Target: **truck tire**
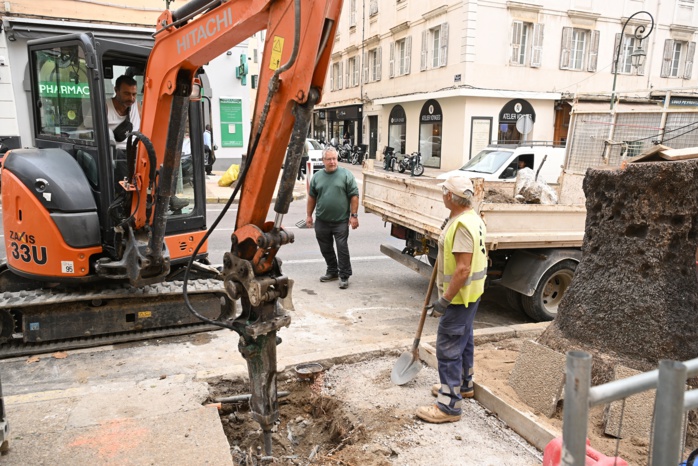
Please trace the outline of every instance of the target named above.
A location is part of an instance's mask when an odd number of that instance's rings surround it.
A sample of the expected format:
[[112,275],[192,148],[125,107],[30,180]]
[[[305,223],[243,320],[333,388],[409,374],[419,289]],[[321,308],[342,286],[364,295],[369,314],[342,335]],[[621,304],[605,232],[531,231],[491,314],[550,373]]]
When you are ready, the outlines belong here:
[[563,260],[550,268],[542,277],[534,294],[531,297],[523,295],[521,299],[523,309],[527,315],[537,322],[553,320],[557,314],[558,306],[564,295],[569,288],[577,266],[576,262],[572,260]]
[[512,309],[519,312],[523,312],[522,299],[522,294],[508,288],[505,288],[505,295],[507,303]]

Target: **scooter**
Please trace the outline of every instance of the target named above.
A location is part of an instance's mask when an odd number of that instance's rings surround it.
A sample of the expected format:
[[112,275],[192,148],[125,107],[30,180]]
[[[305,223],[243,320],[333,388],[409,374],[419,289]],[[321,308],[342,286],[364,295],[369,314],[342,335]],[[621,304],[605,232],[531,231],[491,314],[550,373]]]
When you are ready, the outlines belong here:
[[395,165],[397,158],[395,154],[395,149],[389,146],[385,146],[383,151],[384,159],[384,170],[389,171],[387,170],[394,171],[395,169]]
[[353,147],[351,155],[351,163],[354,165],[358,165],[362,163],[365,155],[363,149],[360,145],[357,145]]

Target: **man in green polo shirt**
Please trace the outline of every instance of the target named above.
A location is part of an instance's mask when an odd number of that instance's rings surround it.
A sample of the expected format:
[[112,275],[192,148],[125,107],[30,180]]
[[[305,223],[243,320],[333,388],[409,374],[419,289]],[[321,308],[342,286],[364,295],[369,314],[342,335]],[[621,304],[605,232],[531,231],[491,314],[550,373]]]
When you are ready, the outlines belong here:
[[[325,275],[320,277],[321,282],[333,281],[339,279],[339,289],[348,289],[348,280],[352,273],[348,246],[349,224],[354,230],[359,226],[358,217],[359,193],[355,178],[349,170],[338,166],[338,155],[335,147],[329,146],[323,150],[323,158],[324,170],[315,173],[311,180],[307,205],[307,214],[306,223],[308,227],[314,226],[316,237],[327,266]],[[314,223],[312,217],[314,210],[317,215]],[[336,254],[334,247],[335,241],[337,246]]]

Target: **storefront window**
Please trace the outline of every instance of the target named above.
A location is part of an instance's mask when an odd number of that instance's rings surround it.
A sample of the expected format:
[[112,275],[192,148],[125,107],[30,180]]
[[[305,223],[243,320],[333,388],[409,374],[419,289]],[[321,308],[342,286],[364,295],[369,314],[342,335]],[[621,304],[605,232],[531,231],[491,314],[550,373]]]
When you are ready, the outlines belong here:
[[440,168],[441,164],[442,131],[443,125],[443,115],[439,103],[435,100],[428,100],[421,109],[420,116],[419,149],[422,156],[422,161],[425,167]]
[[388,145],[394,148],[396,154],[405,154],[406,124],[406,119],[405,112],[402,106],[396,105],[391,111],[389,118],[389,124]]

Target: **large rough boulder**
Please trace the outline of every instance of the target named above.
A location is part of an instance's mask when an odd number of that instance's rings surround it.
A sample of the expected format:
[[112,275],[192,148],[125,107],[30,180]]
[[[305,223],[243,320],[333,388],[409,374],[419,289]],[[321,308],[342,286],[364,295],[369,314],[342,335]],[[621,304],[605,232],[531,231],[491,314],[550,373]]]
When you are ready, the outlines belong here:
[[538,342],[561,351],[574,348],[587,350],[596,355],[609,353],[615,359],[635,361],[631,366],[653,368],[660,359],[686,360],[698,357],[698,282],[696,278],[696,252],[698,244],[698,161],[660,162],[631,164],[624,170],[589,170],[584,181],[587,214],[582,258],[571,285],[559,308],[557,316]]

